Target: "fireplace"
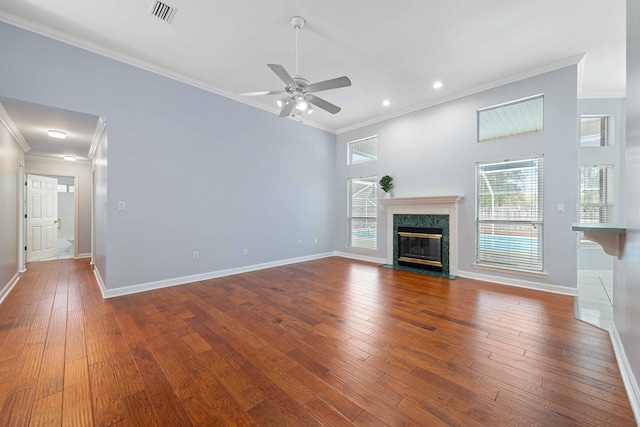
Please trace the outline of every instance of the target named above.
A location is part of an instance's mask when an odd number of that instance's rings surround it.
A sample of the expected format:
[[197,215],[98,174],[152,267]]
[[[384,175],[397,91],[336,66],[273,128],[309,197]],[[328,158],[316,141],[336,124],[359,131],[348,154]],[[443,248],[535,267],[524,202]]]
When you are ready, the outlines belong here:
[[[463,198],[459,196],[435,196],[433,197],[396,197],[380,199],[380,203],[386,208],[387,226],[386,230],[387,240],[387,265],[402,269],[421,270],[426,273],[444,277],[453,278],[457,277],[458,245],[458,202]],[[408,267],[401,265],[399,260],[398,243],[398,227],[430,229],[442,229],[440,242],[441,261],[441,271],[427,270],[417,266]],[[439,234],[437,233],[425,233],[429,234]],[[427,265],[425,262],[420,265]]]
[[397,237],[398,265],[408,267],[439,272],[443,271],[442,255],[443,239],[443,228],[397,227]]

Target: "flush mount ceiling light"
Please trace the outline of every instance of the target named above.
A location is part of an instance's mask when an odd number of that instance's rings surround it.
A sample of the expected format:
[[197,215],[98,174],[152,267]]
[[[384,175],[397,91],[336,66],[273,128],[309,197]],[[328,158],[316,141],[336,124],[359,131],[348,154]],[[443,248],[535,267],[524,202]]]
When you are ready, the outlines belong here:
[[68,155],[63,156],[64,160],[69,161],[75,161],[78,159],[74,156]]
[[438,89],[442,87],[442,83],[443,82],[437,81],[433,83],[433,87],[434,89]]
[[296,74],[292,77],[285,69],[282,65],[274,64],[266,64],[285,84],[284,90],[278,91],[266,91],[243,93],[239,95],[246,96],[279,95],[285,95],[285,97],[277,100],[276,103],[281,108],[280,117],[286,117],[291,116],[297,118],[301,116],[301,113],[309,114],[313,112],[312,104],[332,114],[338,113],[342,108],[312,94],[316,92],[350,86],[352,82],[345,76],[311,84],[307,79],[298,74],[298,31],[304,27],[305,21],[302,17],[294,16],[290,21],[291,26],[296,30],[295,68]]
[[385,107],[390,105],[390,100],[386,99],[382,101],[382,105],[385,106]]
[[48,132],[48,136],[59,139],[66,139],[66,133],[62,131],[54,130],[49,130]]

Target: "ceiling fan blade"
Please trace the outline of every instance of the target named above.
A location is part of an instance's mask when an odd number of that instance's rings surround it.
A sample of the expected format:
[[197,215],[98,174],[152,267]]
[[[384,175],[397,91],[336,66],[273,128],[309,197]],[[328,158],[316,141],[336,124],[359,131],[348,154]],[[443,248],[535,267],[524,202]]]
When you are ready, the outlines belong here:
[[289,93],[285,91],[258,91],[256,92],[251,92],[241,93],[238,95],[245,96],[255,96],[274,95],[285,95]]
[[351,86],[351,82],[349,78],[345,76],[336,78],[316,83],[311,84],[307,86],[305,92],[308,93],[317,92],[332,89],[344,87]]
[[285,69],[283,66],[276,64],[267,64],[270,69],[288,86],[286,87],[291,87],[295,88],[298,86],[293,79]]
[[313,95],[307,95],[306,99],[312,104],[329,112],[332,114],[338,113],[341,109],[341,108],[321,98],[317,97]]
[[294,103],[292,99],[288,99],[285,103],[279,115],[281,117],[285,117],[289,116],[295,105],[295,101]]

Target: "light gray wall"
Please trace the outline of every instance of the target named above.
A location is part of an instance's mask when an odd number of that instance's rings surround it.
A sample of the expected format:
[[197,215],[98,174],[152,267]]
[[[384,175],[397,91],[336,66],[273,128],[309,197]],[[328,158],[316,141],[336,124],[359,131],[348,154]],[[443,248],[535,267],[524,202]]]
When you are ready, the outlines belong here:
[[[92,114],[105,118],[109,127],[106,258],[106,272],[101,271],[109,289],[330,252],[335,249],[335,135],[249,106],[79,49],[6,24],[0,24],[0,51],[7,60],[0,69],[0,94],[13,98]],[[192,251],[199,251],[199,261],[192,260]],[[117,210],[120,200],[126,203],[126,210]]]
[[[338,250],[346,250],[346,211],[347,207],[346,178],[353,177],[390,174],[394,179],[394,197],[460,195],[464,197],[459,206],[459,273],[470,272],[576,288],[576,238],[570,227],[576,220],[577,187],[576,166],[577,66],[562,69],[492,89],[338,135],[337,165],[338,169],[337,244]],[[475,260],[475,162],[522,158],[544,154],[544,207],[545,247],[544,269],[549,275],[544,279],[474,269],[472,264]],[[534,95],[544,93],[544,132],[477,143],[476,128],[476,113],[478,109]],[[347,166],[347,142],[378,134],[378,161]],[[378,228],[378,251],[371,255],[386,259],[386,211],[379,211]],[[556,212],[557,202],[565,205],[565,213]]]
[[[624,215],[625,208],[623,195],[625,168],[624,149],[626,142],[626,112],[625,108],[626,100],[622,98],[604,99],[578,99],[578,115],[608,115],[612,121],[610,125],[609,146],[605,147],[582,147],[578,146],[578,167],[605,164],[613,165],[612,173],[610,177],[613,181],[613,187],[617,191],[612,195],[613,211],[613,222],[619,222]],[[612,270],[614,257],[605,253],[600,245],[594,244],[593,246],[585,248],[578,247],[578,270]]]
[[2,123],[0,123],[0,296],[4,294],[5,289],[19,271],[18,251],[19,239],[18,225],[19,209],[19,195],[18,191],[19,181],[19,165],[24,164],[23,151]]
[[[57,176],[65,176],[78,177],[75,190],[78,197],[78,236],[75,236],[79,256],[85,256],[91,253],[91,189],[92,183],[91,168],[91,164],[78,162],[58,161],[43,160],[31,158],[27,154],[25,161],[26,173],[35,174]],[[74,233],[72,224],[71,235]]]
[[627,92],[626,179],[626,221],[627,231],[623,259],[616,263],[614,272],[613,307],[614,323],[621,339],[626,357],[633,372],[636,384],[640,383],[640,313],[640,3],[635,0],[627,0]]

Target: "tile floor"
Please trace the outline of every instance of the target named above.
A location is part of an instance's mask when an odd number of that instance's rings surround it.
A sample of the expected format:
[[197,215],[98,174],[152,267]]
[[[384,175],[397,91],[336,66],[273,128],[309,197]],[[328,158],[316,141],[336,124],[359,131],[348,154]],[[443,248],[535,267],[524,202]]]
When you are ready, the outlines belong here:
[[578,270],[578,289],[579,295],[576,299],[575,316],[579,319],[606,330],[610,329],[612,322],[612,305],[613,297],[612,293],[613,285],[613,271],[602,271]]

